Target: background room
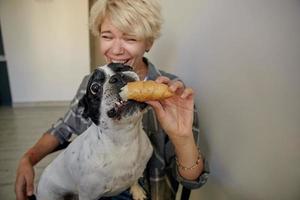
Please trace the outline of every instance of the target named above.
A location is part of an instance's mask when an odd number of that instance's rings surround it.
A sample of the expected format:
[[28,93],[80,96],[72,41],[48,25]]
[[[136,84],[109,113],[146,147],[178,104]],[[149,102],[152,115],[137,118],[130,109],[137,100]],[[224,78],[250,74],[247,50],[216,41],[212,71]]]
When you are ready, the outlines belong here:
[[[247,0],[243,1],[233,0],[222,1],[218,0],[162,0],[164,20],[162,36],[147,56],[159,67],[179,75],[196,93],[196,105],[199,109],[203,151],[207,156],[211,172],[208,183],[202,188],[193,191],[190,199],[229,200],[249,199],[254,200],[276,199],[296,200],[300,199],[300,69],[300,0]],[[98,56],[97,38],[90,36],[88,28],[88,10],[93,0],[0,0],[0,18],[2,35],[0,89],[0,163],[0,199],[14,199],[14,183],[16,166],[20,157],[58,118],[63,116],[82,78],[97,66],[104,63],[102,58]],[[43,168],[56,155],[52,155],[36,166],[38,176]]]

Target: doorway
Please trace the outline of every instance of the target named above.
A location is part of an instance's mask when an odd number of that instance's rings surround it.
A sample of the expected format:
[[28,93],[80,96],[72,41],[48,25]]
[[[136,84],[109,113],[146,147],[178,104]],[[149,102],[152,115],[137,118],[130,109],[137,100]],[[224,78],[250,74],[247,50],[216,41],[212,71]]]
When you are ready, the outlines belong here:
[[[104,58],[101,56],[99,48],[99,38],[91,34],[91,31],[90,33],[90,53],[91,71],[92,71],[98,67],[96,66],[104,65],[105,63]],[[90,10],[94,2],[96,2],[96,0],[89,0],[89,10]]]
[[8,73],[7,65],[5,57],[4,47],[2,38],[1,23],[0,24],[0,106],[12,106],[12,100],[11,96],[9,80]]

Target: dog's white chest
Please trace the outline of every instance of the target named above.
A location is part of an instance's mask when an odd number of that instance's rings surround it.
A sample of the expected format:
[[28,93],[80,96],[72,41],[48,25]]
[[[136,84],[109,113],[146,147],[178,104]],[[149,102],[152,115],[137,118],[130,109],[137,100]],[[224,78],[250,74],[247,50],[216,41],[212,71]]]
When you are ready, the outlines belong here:
[[[78,137],[79,141],[66,151],[65,159],[69,160],[70,165],[73,175],[80,180],[84,176],[89,176],[93,173],[99,181],[98,177],[107,180],[104,182],[114,182],[113,185],[118,185],[120,184],[115,182],[119,178],[118,182],[131,182],[141,175],[149,158],[152,153],[152,147],[148,138],[142,130],[132,141],[128,142],[121,141],[117,142],[112,140],[107,134],[98,132],[98,128],[94,124],[82,135]],[[130,134],[125,132],[122,134]]]
[[[106,196],[110,196],[115,195],[125,190],[141,177],[148,161],[152,154],[152,146],[147,136],[142,129],[138,136],[133,140],[125,145],[121,143],[117,144],[112,141],[110,137],[103,133],[99,133],[97,125],[93,125],[74,140],[65,151],[56,158],[46,169],[40,181],[40,187],[49,187],[49,183],[51,187],[64,186],[66,193],[71,192],[77,194],[84,191],[91,197]],[[42,186],[43,182],[47,184],[46,186]]]

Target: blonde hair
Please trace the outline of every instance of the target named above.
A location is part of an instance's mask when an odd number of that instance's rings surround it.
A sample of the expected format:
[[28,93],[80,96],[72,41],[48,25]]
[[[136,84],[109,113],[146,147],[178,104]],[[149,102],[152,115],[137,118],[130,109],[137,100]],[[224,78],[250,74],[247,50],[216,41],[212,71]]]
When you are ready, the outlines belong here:
[[130,35],[134,35],[140,39],[144,39],[152,41],[156,39],[160,36],[161,24],[162,24],[161,9],[159,0],[97,0],[92,7],[90,13],[90,28],[92,33],[96,36],[100,36],[100,31],[101,25],[106,17],[110,19],[113,25],[121,31]]

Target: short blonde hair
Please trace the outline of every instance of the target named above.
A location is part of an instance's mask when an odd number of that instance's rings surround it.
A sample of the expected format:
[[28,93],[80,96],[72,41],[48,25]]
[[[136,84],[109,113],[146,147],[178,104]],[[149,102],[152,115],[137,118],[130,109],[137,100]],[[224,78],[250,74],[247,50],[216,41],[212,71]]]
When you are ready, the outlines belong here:
[[92,32],[95,36],[100,36],[100,31],[101,25],[106,17],[110,19],[113,25],[121,31],[125,33],[135,35],[140,39],[144,39],[152,41],[156,39],[160,36],[161,24],[162,24],[161,9],[159,0],[97,0],[92,7],[90,13],[90,28]]

